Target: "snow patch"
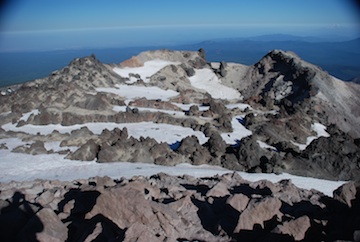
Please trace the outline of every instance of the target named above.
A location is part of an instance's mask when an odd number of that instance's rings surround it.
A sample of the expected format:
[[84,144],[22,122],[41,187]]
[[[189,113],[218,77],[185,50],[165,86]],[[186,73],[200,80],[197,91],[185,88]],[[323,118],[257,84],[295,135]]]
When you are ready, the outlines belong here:
[[317,137],[330,137],[330,134],[326,132],[326,126],[325,126],[320,123],[315,123],[311,126],[311,130],[316,132],[317,133]]
[[314,189],[320,191],[326,195],[332,197],[333,195],[333,191],[345,183],[345,181],[333,181],[315,178],[297,176],[286,173],[279,174],[279,175],[272,173],[257,173],[255,174],[251,173],[239,172],[240,175],[246,180],[253,182],[261,180],[268,180],[274,183],[287,179],[291,180],[293,184],[300,188],[309,190]]
[[134,100],[135,99],[144,97],[150,100],[159,99],[163,100],[164,101],[168,101],[169,99],[179,95],[179,93],[175,91],[171,90],[164,90],[160,88],[153,86],[149,87],[132,85],[122,85],[118,84],[113,88],[96,88],[97,93],[98,92],[103,92],[112,93],[123,97],[126,99]]
[[234,99],[241,99],[241,97],[240,93],[236,90],[232,88],[226,86],[221,83],[221,81],[212,70],[205,68],[203,69],[196,69],[195,71],[195,75],[189,78],[190,81],[192,86],[199,89],[203,90],[209,93],[213,98],[218,99],[225,99],[229,100]]
[[146,61],[142,67],[128,67],[122,68],[116,67],[112,70],[122,77],[127,78],[129,78],[129,80],[125,82],[130,84],[133,83],[137,81],[136,77],[132,76],[132,74],[139,75],[142,80],[146,83],[150,82],[150,77],[152,76],[165,67],[169,65],[178,65],[182,63],[178,62],[173,62],[157,59],[153,59],[155,60]]
[[264,142],[259,140],[257,140],[257,142],[261,148],[268,149],[275,151],[277,151],[277,149],[273,146],[271,146]]
[[[8,150],[0,150],[0,155],[2,158],[0,162],[0,182],[21,181],[40,179],[49,179],[51,180],[58,179],[62,181],[69,181],[79,179],[85,179],[96,176],[109,176],[117,180],[122,177],[129,178],[140,175],[149,177],[154,174],[161,172],[176,176],[184,175],[185,174],[196,177],[206,177],[228,173],[232,171],[219,167],[207,165],[195,166],[188,164],[180,164],[176,166],[161,166],[153,164],[131,163],[120,162],[110,163],[97,163],[94,161],[87,162],[70,160],[64,159],[63,155],[56,154],[46,155],[38,155],[34,156],[29,154],[13,153]],[[331,181],[319,179],[295,176],[284,173],[279,175],[270,174],[237,172],[245,179],[252,182],[266,179],[272,182],[277,182],[284,179],[291,179],[293,183],[297,186],[304,189],[315,189],[321,191],[326,195],[331,196],[333,191],[346,182],[339,181]],[[21,140],[16,141],[12,139],[2,140],[9,146],[16,146],[22,144]]]
[[39,133],[43,135],[47,135],[52,133],[55,129],[61,133],[69,133],[74,130],[80,129],[80,128],[85,126],[95,134],[99,134],[105,129],[112,130],[115,128],[123,129],[125,126],[128,130],[128,135],[138,139],[142,136],[143,137],[147,137],[154,138],[158,142],[165,142],[169,144],[172,144],[188,136],[195,135],[198,139],[201,145],[208,140],[203,133],[199,131],[195,131],[190,128],[167,124],[156,123],[150,122],[128,123],[110,123],[100,122],[98,123],[89,123],[79,124],[68,126],[63,126],[59,124],[38,125],[28,124],[20,127],[16,127],[16,124],[9,123],[2,126],[3,129],[7,131],[23,132],[36,135],[35,134]]
[[232,104],[228,104],[224,106],[228,109],[232,109],[237,108],[241,110],[241,111],[245,111],[248,107],[249,110],[252,110],[252,108],[249,104],[241,103],[236,103]]
[[[185,113],[181,111],[170,110],[160,109],[151,108],[139,107],[135,107],[129,106],[131,108],[136,108],[140,111],[145,112],[159,112],[168,114],[176,116],[185,116]],[[127,106],[114,106],[113,109],[113,111],[118,112],[126,112],[126,108]]]
[[205,111],[209,110],[210,106],[205,106],[193,103],[188,104],[172,103],[173,104],[177,106],[183,110],[185,111],[189,111],[190,107],[194,105],[199,107],[199,111]]
[[[82,161],[66,160],[64,155],[55,154],[39,155],[33,155],[11,152],[12,149],[20,145],[27,144],[20,139],[16,138],[1,139],[1,143],[5,143],[9,149],[5,150],[0,150],[0,182],[21,181],[40,179],[49,179],[51,180],[58,179],[62,181],[70,181],[78,179],[85,179],[96,176],[109,176],[117,180],[122,177],[129,178],[140,175],[149,177],[154,174],[161,172],[176,176],[184,175],[185,174],[196,177],[208,177],[227,173],[234,172],[220,167],[207,165],[195,166],[188,164],[181,164],[174,166],[161,166],[153,164],[131,163],[120,162],[110,163],[97,163],[94,161],[86,162]],[[315,189],[321,191],[326,195],[331,196],[333,191],[346,182],[342,181],[331,181],[320,179],[296,176],[285,173],[279,175],[273,174],[237,172],[245,179],[252,182],[262,180],[268,180],[272,182],[277,182],[284,179],[289,179],[297,186],[304,189]],[[61,145],[57,142],[45,142],[45,148],[56,150]]]
[[249,130],[244,127],[241,123],[244,117],[243,115],[238,115],[240,116],[234,116],[231,122],[232,128],[233,128],[233,132],[229,133],[222,133],[221,136],[223,139],[227,144],[231,144],[233,145],[238,143],[242,138],[252,135],[252,131]]
[[314,140],[320,137],[330,137],[330,134],[326,132],[326,126],[325,126],[320,123],[315,123],[311,125],[311,131],[313,131],[317,133],[317,135],[315,136],[311,136],[307,137],[307,139],[306,144],[300,144],[293,141],[291,141],[291,143],[299,147],[300,150],[305,150],[310,143]]
[[6,116],[12,113],[11,111],[7,111],[9,112],[0,113],[0,116]]
[[33,115],[37,115],[41,112],[37,109],[35,109],[27,113],[23,114],[23,115],[19,120],[19,121],[24,120],[22,121],[27,121],[29,117],[33,114]]

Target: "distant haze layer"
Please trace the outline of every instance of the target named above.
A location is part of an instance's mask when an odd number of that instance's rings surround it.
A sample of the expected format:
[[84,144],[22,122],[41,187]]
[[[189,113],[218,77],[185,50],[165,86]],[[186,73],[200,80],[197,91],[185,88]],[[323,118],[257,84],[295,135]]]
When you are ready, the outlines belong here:
[[283,33],[302,36],[315,36],[327,41],[338,41],[349,40],[360,36],[360,32],[354,30],[354,27],[348,26],[343,27],[335,26],[324,26],[312,25],[308,26],[248,25],[205,25],[193,26],[162,26],[140,27],[129,27],[107,28],[95,29],[61,30],[31,31],[5,32],[0,33],[0,52],[27,51],[45,51],[74,49],[95,48],[117,48],[147,46],[161,46],[187,44],[211,39],[232,38],[244,38],[252,36],[267,35],[277,33]]
[[[105,63],[119,63],[141,52],[154,49],[197,50],[200,48],[204,48],[206,52],[206,57],[208,61],[221,61],[241,63],[247,65],[252,65],[271,50],[276,49],[280,49],[293,51],[303,59],[319,66],[333,75],[343,80],[349,80],[360,76],[360,38],[349,41],[337,41],[340,37],[336,35],[319,37],[313,36],[299,36],[291,35],[277,34],[240,38],[221,38],[207,39],[200,41],[188,42],[176,45],[171,43],[158,45],[154,44],[150,44],[137,47],[76,48],[72,49],[40,51],[16,51],[0,52],[0,87],[21,83],[35,79],[46,77],[53,71],[60,69],[65,66],[73,59],[78,57],[89,56],[94,53],[98,59]],[[114,46],[117,39],[114,37]],[[179,35],[184,34],[179,31]],[[197,38],[201,38],[199,33]],[[138,41],[144,41],[143,38]]]

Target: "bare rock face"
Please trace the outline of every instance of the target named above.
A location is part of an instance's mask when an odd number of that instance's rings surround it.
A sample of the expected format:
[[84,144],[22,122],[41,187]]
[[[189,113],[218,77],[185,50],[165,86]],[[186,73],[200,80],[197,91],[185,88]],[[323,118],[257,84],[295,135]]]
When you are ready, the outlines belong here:
[[74,103],[74,106],[89,110],[104,110],[108,109],[110,105],[106,99],[106,97],[100,94],[92,95],[87,94],[85,97]]
[[288,221],[290,222],[286,222],[282,225],[280,225],[273,230],[274,233],[286,234],[291,235],[294,239],[296,241],[300,241],[304,239],[306,233],[311,226],[311,222],[308,216],[305,215],[294,220]]
[[[303,169],[303,167],[312,167],[311,169],[315,174],[308,173],[313,176],[320,176],[327,178],[336,177],[341,180],[348,180],[350,179],[358,183],[360,178],[360,172],[358,163],[360,156],[360,148],[355,144],[355,140],[348,135],[332,125],[327,130],[332,138],[321,137],[311,142],[304,152],[303,152],[293,160],[290,164],[293,168],[292,169],[299,171]],[[314,154],[316,154],[323,154],[320,156]]]
[[133,57],[121,63],[120,64],[121,67],[139,67],[143,66],[143,62],[142,62],[135,56],[133,56]]
[[248,168],[245,169],[257,172],[268,172],[269,169],[271,173],[276,165],[272,158],[273,154],[269,151],[260,147],[259,143],[255,140],[254,136],[249,136],[241,140],[242,144],[239,148],[238,154],[239,158],[239,162]]
[[[330,123],[336,123],[341,130],[349,133],[352,137],[356,138],[360,135],[357,130],[350,130],[349,127],[360,122],[359,115],[359,102],[358,98],[354,97],[354,93],[358,92],[360,87],[356,84],[343,82],[331,76],[316,66],[301,60],[295,53],[278,50],[273,50],[265,56],[249,70],[242,83],[247,83],[247,87],[244,90],[245,99],[251,100],[257,98],[260,104],[269,108],[280,107],[282,113],[290,115],[307,110],[312,113],[311,116]],[[339,117],[342,117],[341,121]]]
[[282,214],[280,210],[282,204],[280,200],[277,198],[265,197],[267,198],[256,201],[255,199],[250,202],[247,207],[240,216],[238,223],[235,229],[235,232],[239,232],[241,230],[253,230],[255,225],[258,224],[262,227],[264,227],[264,222],[272,219],[276,219],[281,218]]

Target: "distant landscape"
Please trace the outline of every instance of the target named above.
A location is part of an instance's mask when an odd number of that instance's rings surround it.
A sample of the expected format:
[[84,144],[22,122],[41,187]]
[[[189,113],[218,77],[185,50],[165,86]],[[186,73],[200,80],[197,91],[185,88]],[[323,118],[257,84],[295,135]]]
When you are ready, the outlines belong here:
[[143,51],[155,49],[190,50],[197,50],[201,48],[205,49],[206,55],[208,61],[221,61],[241,63],[247,65],[252,65],[271,50],[278,49],[293,51],[302,59],[317,65],[332,75],[345,81],[359,80],[360,74],[360,38],[349,40],[332,40],[314,37],[306,37],[276,34],[278,35],[271,35],[241,38],[215,39],[186,45],[144,46],[121,48],[75,49],[35,52],[4,52],[0,53],[0,87],[16,84],[48,76],[52,72],[62,68],[75,58],[95,54],[98,59],[104,63],[119,63]]

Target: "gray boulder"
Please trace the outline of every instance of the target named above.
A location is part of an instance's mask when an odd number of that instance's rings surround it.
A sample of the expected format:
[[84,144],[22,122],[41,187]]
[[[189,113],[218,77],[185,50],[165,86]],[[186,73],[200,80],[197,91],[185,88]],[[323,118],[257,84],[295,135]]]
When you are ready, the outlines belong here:
[[199,114],[199,109],[198,105],[192,105],[189,110],[190,111],[186,112],[187,115],[192,116],[198,116]]
[[210,153],[213,157],[221,157],[226,151],[227,145],[218,132],[213,132],[210,136],[208,141],[206,144]]
[[98,154],[99,149],[99,145],[95,143],[95,141],[91,139],[84,144],[74,152],[66,156],[67,159],[76,160],[86,161],[90,161],[95,160]]
[[182,155],[186,157],[184,158],[189,160],[191,164],[198,165],[203,164],[207,164],[211,158],[211,156],[208,150],[199,144],[199,142],[196,136],[188,136],[182,140],[178,149],[177,148],[177,153],[181,154]]
[[40,141],[35,141],[35,142],[29,145],[25,145],[19,146],[13,149],[12,152],[19,153],[25,153],[35,155],[44,154],[48,154],[48,152],[45,147],[44,144],[44,142]]
[[350,207],[352,207],[352,202],[355,201],[357,192],[356,187],[354,182],[348,182],[341,186],[333,192],[333,198],[345,204]]

